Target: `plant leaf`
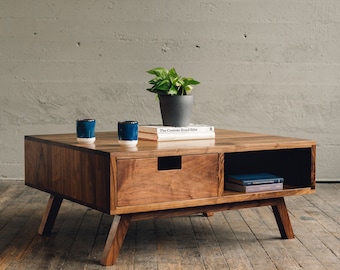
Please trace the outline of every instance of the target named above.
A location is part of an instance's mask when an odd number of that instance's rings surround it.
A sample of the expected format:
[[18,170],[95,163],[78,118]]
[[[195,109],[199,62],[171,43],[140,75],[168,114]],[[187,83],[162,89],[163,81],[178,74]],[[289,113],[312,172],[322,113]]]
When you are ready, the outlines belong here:
[[178,78],[179,77],[175,69],[173,68],[171,68],[168,73],[169,78]]
[[169,90],[169,89],[171,86],[171,82],[168,80],[162,80],[158,82],[154,87],[155,87],[160,90]]
[[152,69],[148,71],[147,72],[147,73],[152,74],[158,76],[156,77],[166,78],[167,75],[169,71],[166,69],[162,67],[158,67],[153,69]]
[[184,83],[183,84],[184,86],[191,85],[196,85],[200,83],[200,82],[197,81],[192,78],[182,78]]
[[153,79],[148,82],[150,84],[156,84],[161,80],[163,80],[161,78],[157,77]]
[[192,92],[190,91],[194,88],[190,85],[188,85],[184,87],[184,89],[186,94]]
[[171,95],[177,95],[178,93],[178,89],[175,85],[171,85],[170,89],[168,90],[168,94]]

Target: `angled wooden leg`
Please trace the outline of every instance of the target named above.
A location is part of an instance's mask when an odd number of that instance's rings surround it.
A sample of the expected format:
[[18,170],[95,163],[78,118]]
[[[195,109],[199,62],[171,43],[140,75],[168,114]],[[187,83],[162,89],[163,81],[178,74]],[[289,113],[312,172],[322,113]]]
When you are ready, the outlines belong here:
[[203,215],[206,217],[210,217],[214,215],[214,212],[210,211],[206,211],[208,212],[203,212]]
[[282,238],[286,239],[290,239],[294,238],[294,235],[291,223],[289,217],[286,205],[283,197],[276,199],[277,203],[274,205],[272,205],[272,207],[277,224]]
[[115,215],[108,235],[102,256],[100,263],[103,265],[107,266],[112,265],[116,262],[125,237],[130,223],[131,221],[131,217],[130,215],[126,215],[118,216],[120,215]]
[[62,197],[54,195],[50,195],[50,197],[45,210],[40,226],[38,230],[38,234],[43,235],[45,235],[50,234],[57,216],[63,199]]

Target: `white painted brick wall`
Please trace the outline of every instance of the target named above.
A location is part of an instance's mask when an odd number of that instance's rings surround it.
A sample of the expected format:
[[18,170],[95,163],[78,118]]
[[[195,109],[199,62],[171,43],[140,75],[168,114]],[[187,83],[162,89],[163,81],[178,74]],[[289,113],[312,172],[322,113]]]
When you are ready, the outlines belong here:
[[74,132],[75,118],[94,117],[98,122],[98,130],[116,130],[116,121],[126,119],[136,119],[142,124],[161,122],[158,105],[154,96],[145,90],[150,77],[145,71],[156,66],[175,67],[181,74],[194,77],[202,83],[194,89],[195,98],[194,121],[198,123],[209,123],[221,128],[236,129],[308,138],[317,140],[317,179],[322,180],[340,180],[340,1],[336,0],[171,0],[118,0],[114,1],[76,0],[0,0],[0,178],[19,179],[24,178],[23,157],[23,137],[27,134]]

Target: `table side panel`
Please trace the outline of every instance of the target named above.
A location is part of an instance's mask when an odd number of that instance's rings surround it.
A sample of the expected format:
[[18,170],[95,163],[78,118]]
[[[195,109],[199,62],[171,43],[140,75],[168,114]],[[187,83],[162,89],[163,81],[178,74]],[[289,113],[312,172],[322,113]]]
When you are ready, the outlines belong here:
[[117,194],[118,198],[117,207],[143,205],[155,203],[168,202],[192,200],[202,198],[218,197],[219,187],[218,173],[219,165],[218,154],[206,154],[204,155],[189,155],[181,157],[181,169],[159,170],[158,165],[158,158],[137,159],[125,160],[117,160]]
[[316,145],[313,145],[311,148],[311,156],[310,160],[311,164],[311,187],[314,191],[316,187]]
[[28,185],[50,193],[60,195],[68,199],[101,211],[108,213],[110,212],[109,196],[110,166],[110,156],[92,151],[83,151],[51,144],[25,139],[25,183]]

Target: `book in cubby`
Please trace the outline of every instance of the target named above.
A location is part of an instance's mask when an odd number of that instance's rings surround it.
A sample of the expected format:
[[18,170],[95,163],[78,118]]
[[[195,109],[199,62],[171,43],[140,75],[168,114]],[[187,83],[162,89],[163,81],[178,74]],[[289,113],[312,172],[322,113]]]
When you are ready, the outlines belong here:
[[268,173],[255,173],[253,174],[247,174],[231,175],[227,177],[227,181],[225,183],[225,189],[242,192],[256,192],[276,190],[282,190],[283,186],[284,178],[279,176]]

